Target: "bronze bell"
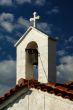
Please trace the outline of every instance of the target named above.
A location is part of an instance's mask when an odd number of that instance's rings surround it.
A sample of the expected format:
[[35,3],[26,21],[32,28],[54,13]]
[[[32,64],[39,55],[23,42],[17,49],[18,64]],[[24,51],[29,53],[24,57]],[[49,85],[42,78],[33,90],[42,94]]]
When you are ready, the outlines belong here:
[[29,55],[29,58],[32,64],[34,65],[38,65],[38,53],[37,49],[33,49],[29,48],[31,49],[26,49],[26,53],[27,51]]

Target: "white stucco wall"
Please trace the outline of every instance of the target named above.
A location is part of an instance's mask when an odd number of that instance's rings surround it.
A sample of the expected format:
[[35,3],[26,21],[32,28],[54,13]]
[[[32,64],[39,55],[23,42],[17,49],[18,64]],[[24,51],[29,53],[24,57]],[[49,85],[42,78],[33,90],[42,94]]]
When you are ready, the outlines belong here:
[[[38,81],[44,83],[48,82],[48,76],[49,78],[50,74],[54,73],[53,74],[56,74],[55,71],[56,66],[56,64],[54,68],[53,64],[55,63],[51,61],[53,61],[55,60],[52,60],[55,55],[54,55],[56,53],[53,53],[53,54],[50,58],[49,61],[48,60],[49,57],[47,56],[51,55],[47,53],[50,52],[56,49],[55,48],[53,45],[53,48],[48,48],[49,44],[50,45],[51,47],[53,43],[51,43],[51,45],[50,44],[50,42],[48,42],[48,36],[34,28],[26,35],[26,36],[22,41],[17,47],[17,75],[16,79],[17,77],[17,83],[19,79],[22,78],[26,79],[26,74],[29,74],[30,77],[32,76],[31,74],[33,74],[34,74],[32,70],[33,66],[31,64],[31,67],[28,63],[29,66],[28,73],[26,73],[26,55],[25,50],[29,42],[30,43],[31,41],[35,41],[37,43],[38,47],[39,54],[38,61]],[[51,69],[52,68],[50,72],[50,69],[48,69],[49,64],[50,65],[50,61],[52,65],[50,66],[52,66]],[[55,79],[54,75],[52,75],[54,80],[54,77]],[[51,72],[53,70],[54,72]],[[49,77],[48,75],[49,72]]]
[[56,96],[52,94],[46,93],[48,92],[43,92],[39,90],[33,89],[31,89],[32,92],[27,93],[29,94],[24,95],[19,99],[21,100],[18,100],[11,105],[10,104],[9,108],[3,110],[73,110],[73,101],[71,101],[67,99],[61,98],[60,96]]
[[[43,63],[44,61],[43,65],[46,72],[47,78],[48,76],[48,61],[47,63],[48,59],[48,37],[43,34],[40,33],[42,32],[39,32],[34,29],[35,30],[32,29],[23,40],[17,47],[17,81],[21,78],[25,78],[26,80],[26,76],[27,73],[28,74],[27,72],[26,74],[26,70],[26,58],[25,53],[26,55],[25,50],[29,42],[34,41],[36,42],[38,46],[38,50],[40,54],[42,61]],[[39,72],[38,76],[38,80],[41,82],[47,82],[47,80],[45,76],[41,62],[39,56],[38,59],[38,74]],[[29,67],[29,73],[30,75],[32,72],[31,67]]]

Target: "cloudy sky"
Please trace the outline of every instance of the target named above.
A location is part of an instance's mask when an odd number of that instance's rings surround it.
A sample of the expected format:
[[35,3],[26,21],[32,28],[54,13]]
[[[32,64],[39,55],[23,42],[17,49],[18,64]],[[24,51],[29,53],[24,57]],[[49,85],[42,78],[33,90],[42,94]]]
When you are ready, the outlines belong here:
[[15,85],[16,73],[16,51],[14,45],[15,43],[22,35],[27,29],[30,25],[29,18],[32,17],[32,13],[35,11],[40,15],[40,19],[38,23],[37,22],[37,27],[44,32],[51,35],[53,37],[58,39],[57,46],[57,53],[56,51],[57,57],[57,81],[61,83],[71,80],[73,80],[73,0],[0,0],[0,95],[1,95],[10,88],[14,86]]

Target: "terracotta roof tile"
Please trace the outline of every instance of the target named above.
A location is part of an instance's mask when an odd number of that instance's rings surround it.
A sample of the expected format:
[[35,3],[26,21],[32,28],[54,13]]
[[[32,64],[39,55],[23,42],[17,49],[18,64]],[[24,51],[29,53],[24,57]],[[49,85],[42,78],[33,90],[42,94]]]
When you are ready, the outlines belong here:
[[57,84],[50,82],[48,84],[44,84],[39,82],[35,80],[28,80],[21,78],[18,82],[18,83],[15,87],[11,89],[5,94],[4,95],[3,97],[0,97],[0,104],[4,102],[6,100],[11,96],[13,95],[20,90],[25,87],[25,88],[29,87],[27,88],[33,88],[40,89],[40,90],[45,92],[45,91],[49,93],[54,94],[57,96],[62,96],[60,97],[66,98],[72,101],[73,101],[73,90],[72,86],[73,88],[72,83],[70,84],[61,84],[55,83]]
[[70,81],[63,84],[69,86],[71,86],[72,85],[73,87],[73,80]]

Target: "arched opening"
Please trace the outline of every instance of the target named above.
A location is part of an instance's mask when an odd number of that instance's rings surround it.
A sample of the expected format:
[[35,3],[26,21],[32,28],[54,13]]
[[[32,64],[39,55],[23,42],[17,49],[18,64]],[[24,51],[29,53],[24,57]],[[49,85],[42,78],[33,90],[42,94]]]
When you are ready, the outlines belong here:
[[38,46],[36,42],[33,41],[31,42],[27,45],[25,52],[26,52],[26,79],[33,79],[38,80]]

